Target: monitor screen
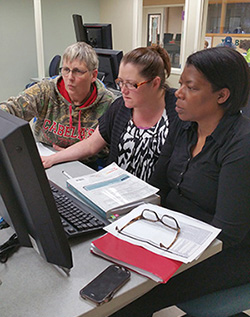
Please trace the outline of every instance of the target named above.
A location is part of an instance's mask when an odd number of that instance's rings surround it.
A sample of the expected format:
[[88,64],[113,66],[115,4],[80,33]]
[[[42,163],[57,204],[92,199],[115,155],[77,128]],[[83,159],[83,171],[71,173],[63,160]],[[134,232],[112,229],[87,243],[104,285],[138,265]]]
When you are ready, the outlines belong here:
[[70,269],[72,266],[72,255],[55,203],[45,171],[43,167],[29,123],[12,115],[0,110],[0,191],[2,206],[0,204],[0,215],[13,227],[16,232],[21,245],[26,246],[35,246],[41,255],[49,262],[63,268]]
[[101,79],[108,88],[119,89],[116,85],[115,80],[116,80],[118,76],[119,68],[120,63],[123,56],[123,52],[118,50],[102,49],[96,48],[95,50],[98,56],[99,62],[98,75],[99,73],[98,78]]

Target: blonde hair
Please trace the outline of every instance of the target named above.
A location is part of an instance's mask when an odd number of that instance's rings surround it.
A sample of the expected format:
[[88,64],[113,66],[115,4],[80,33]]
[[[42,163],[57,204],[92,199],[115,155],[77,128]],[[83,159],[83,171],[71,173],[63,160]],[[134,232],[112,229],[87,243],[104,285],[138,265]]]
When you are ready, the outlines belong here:
[[71,62],[77,59],[81,62],[85,63],[89,71],[91,71],[95,69],[98,69],[99,63],[99,61],[97,55],[95,51],[91,46],[84,42],[78,42],[71,45],[65,49],[63,56],[63,61],[69,61]]

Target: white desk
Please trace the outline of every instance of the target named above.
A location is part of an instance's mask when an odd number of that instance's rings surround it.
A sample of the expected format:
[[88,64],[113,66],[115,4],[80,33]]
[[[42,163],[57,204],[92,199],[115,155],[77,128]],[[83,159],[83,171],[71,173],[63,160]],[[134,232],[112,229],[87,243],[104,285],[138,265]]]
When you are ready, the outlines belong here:
[[[0,286],[0,317],[14,316],[23,317],[32,317],[36,316],[43,317],[67,317],[84,316],[89,317],[108,316],[141,295],[148,291],[156,285],[156,283],[138,274],[131,272],[131,279],[126,285],[122,287],[112,300],[108,303],[98,307],[91,303],[80,298],[79,294],[79,290],[111,263],[90,253],[90,244],[99,234],[93,234],[85,238],[77,238],[70,242],[72,250],[74,266],[71,271],[70,276],[66,276],[56,268],[46,262],[33,249],[21,247],[16,253],[11,256],[5,264],[0,264],[0,279],[2,283]],[[89,173],[92,170],[78,162],[72,162],[58,165],[53,167],[47,171],[48,177],[56,183],[65,188],[66,180],[65,176],[60,171],[65,170],[70,176],[77,176]],[[0,231],[0,245],[14,232],[9,228]],[[217,241],[213,246],[209,248],[207,254],[210,255],[219,251],[221,247],[221,243]],[[184,265],[179,269],[184,270]]]

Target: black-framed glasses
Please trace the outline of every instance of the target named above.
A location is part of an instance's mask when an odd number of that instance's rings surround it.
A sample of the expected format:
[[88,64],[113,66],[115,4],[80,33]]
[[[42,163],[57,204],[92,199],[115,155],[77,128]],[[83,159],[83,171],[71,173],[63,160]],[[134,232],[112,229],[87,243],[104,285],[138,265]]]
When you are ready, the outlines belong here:
[[69,69],[71,68],[66,67],[62,67],[60,68],[60,72],[64,77],[68,76],[70,72],[71,72],[74,77],[80,77],[84,75],[84,74],[88,72],[88,70],[86,70],[84,71],[77,68]]
[[125,82],[121,80],[118,77],[115,81],[116,83],[120,88],[121,89],[124,85],[127,89],[131,90],[135,90],[139,88],[139,87],[152,81],[154,79],[152,79],[145,81],[137,83],[135,83]]
[[119,233],[129,237],[140,241],[149,243],[155,247],[156,245],[148,240],[143,240],[142,238],[136,237],[135,237],[124,231],[124,229],[133,223],[139,220],[144,220],[152,222],[160,222],[165,226],[170,229],[176,231],[175,236],[172,242],[167,246],[161,242],[158,247],[168,250],[172,247],[177,240],[178,236],[179,235],[181,230],[179,225],[177,221],[174,217],[168,215],[164,215],[160,218],[156,212],[152,210],[148,209],[144,209],[140,215],[132,219],[120,229],[116,226],[115,228]]

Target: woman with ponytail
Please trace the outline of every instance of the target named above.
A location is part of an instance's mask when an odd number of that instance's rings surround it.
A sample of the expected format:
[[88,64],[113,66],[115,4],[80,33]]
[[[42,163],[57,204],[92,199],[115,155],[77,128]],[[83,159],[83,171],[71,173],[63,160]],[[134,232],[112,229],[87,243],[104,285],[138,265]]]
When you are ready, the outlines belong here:
[[122,168],[142,179],[147,181],[153,173],[154,167],[169,131],[170,124],[177,115],[175,111],[175,106],[176,98],[174,94],[175,90],[168,87],[166,80],[170,76],[171,66],[169,56],[165,50],[157,45],[150,47],[143,47],[137,48],[124,55],[120,65],[118,77],[116,81],[118,86],[121,90],[122,96],[116,99],[106,112],[99,118],[99,125],[91,137],[63,150],[58,148],[59,152],[47,157],[41,157],[45,168],[52,166],[54,164],[62,162],[82,159],[93,155],[98,152],[107,145],[111,146],[107,164],[115,162]]

